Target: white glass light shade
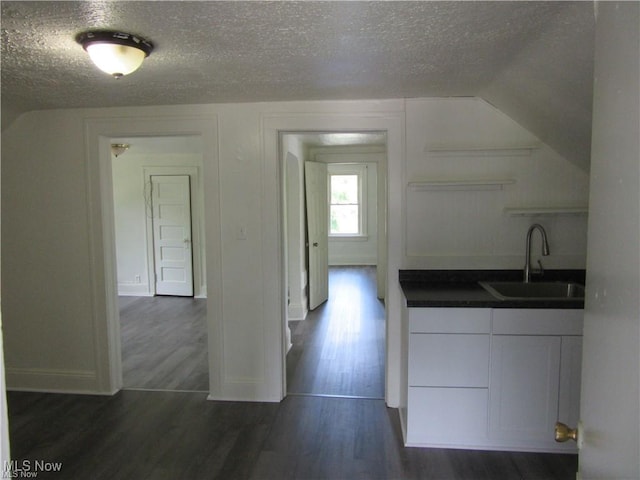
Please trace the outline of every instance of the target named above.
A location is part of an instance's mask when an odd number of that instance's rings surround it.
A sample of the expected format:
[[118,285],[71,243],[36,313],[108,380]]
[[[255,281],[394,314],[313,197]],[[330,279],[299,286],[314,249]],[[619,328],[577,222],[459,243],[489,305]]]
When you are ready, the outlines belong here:
[[124,45],[109,43],[93,43],[85,47],[91,59],[99,69],[115,77],[118,77],[129,74],[138,69],[146,57],[146,53],[142,50],[138,48]]
[[141,65],[145,57],[149,56],[154,47],[152,43],[139,36],[123,32],[113,31],[87,31],[77,35],[76,40],[87,52],[94,63],[99,69],[111,75],[116,79],[133,72]]

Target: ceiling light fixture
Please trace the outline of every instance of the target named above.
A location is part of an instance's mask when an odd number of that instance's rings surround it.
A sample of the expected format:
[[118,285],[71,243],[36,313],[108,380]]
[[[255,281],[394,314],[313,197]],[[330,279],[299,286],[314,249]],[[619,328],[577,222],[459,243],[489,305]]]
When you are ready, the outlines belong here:
[[118,143],[113,143],[115,144],[111,144],[111,151],[113,155],[117,158],[118,156],[122,154],[130,148],[130,144]]
[[78,34],[76,40],[84,49],[98,68],[118,79],[137,70],[145,58],[153,51],[153,43],[138,36],[123,32],[109,31],[90,31]]

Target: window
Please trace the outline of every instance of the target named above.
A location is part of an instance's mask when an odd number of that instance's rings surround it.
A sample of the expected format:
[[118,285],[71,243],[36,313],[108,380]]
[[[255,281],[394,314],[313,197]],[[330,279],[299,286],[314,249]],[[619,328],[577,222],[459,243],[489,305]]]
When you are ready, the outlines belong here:
[[353,236],[362,236],[366,235],[365,228],[364,193],[366,167],[362,165],[329,165],[329,221],[329,235],[346,237]]

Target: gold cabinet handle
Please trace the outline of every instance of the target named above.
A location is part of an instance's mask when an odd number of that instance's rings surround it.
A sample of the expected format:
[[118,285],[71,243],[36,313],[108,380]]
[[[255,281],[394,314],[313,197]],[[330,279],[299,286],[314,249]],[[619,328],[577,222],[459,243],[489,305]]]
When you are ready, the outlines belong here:
[[578,441],[578,428],[573,429],[564,424],[560,422],[556,422],[555,427],[555,442],[565,442],[571,439],[571,440]]

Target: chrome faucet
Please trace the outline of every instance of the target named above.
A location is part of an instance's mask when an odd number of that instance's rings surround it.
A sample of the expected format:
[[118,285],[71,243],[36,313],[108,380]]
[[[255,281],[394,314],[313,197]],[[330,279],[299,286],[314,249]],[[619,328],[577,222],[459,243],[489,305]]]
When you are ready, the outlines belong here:
[[[531,245],[531,238],[534,230],[539,230],[542,240],[542,256],[549,256],[549,247],[545,230],[540,224],[532,224],[527,232],[526,241],[526,252],[525,256],[524,277],[523,279],[524,283],[529,283],[531,279],[531,267],[530,263]],[[538,261],[540,268],[540,274],[544,270],[540,261]]]

